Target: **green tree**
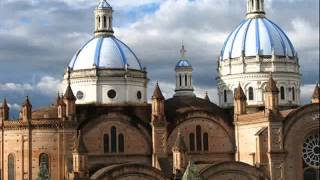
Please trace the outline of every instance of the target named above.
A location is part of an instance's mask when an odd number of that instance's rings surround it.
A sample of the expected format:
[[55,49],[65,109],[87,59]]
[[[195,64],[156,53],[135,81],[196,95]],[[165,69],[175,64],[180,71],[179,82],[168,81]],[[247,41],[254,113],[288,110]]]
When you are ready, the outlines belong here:
[[38,175],[37,180],[50,180],[50,178],[46,163],[45,162],[41,162],[40,167],[40,169]]

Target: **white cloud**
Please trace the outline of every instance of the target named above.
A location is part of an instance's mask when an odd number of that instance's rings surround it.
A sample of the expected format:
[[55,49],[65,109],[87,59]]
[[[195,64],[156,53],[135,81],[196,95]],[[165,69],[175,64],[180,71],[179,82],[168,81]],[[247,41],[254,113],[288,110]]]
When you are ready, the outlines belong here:
[[14,111],[19,111],[21,108],[21,106],[15,103],[16,104],[8,104],[9,108]]
[[31,92],[40,93],[44,95],[51,96],[55,95],[58,91],[60,88],[61,80],[55,78],[50,76],[43,76],[36,84],[24,83],[26,84],[12,83],[8,83],[0,84],[0,91],[10,92],[15,93],[21,93],[26,94]]

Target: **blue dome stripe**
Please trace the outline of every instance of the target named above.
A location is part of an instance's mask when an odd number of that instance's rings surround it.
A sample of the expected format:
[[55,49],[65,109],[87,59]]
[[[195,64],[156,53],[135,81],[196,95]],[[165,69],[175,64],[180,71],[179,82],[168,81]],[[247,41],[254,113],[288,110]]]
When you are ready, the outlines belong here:
[[115,38],[113,37],[111,37],[111,38],[117,47],[117,48],[119,52],[124,66],[127,65],[128,65],[128,63],[126,58],[122,49]]
[[292,51],[292,55],[294,56],[295,50],[293,45],[292,42],[291,42],[286,34],[285,32],[284,34],[284,32],[279,26],[268,19],[267,18],[265,18],[269,21],[275,26],[279,29],[286,38],[288,41],[290,47]]
[[[280,36],[281,43],[283,50],[284,55],[288,54],[287,53],[287,49],[285,44],[284,41],[282,34],[276,26],[273,26],[273,28],[277,31],[279,36]],[[273,25],[275,24],[271,22],[272,21],[266,20],[269,22]]]
[[94,60],[94,64],[97,66],[99,66],[100,62],[99,63],[100,59],[100,55],[102,43],[104,38],[100,37],[97,42],[96,50]]
[[[243,36],[242,50],[243,51],[245,52],[246,42],[248,30],[250,26],[248,25],[245,30],[244,37]],[[253,19],[250,19],[248,24],[250,24],[252,20]]]
[[229,58],[232,54],[234,43],[234,42],[237,36],[239,31],[246,22],[245,22],[241,24],[239,28],[238,28],[232,41],[231,47],[231,51],[229,53],[228,51],[229,54]]
[[260,20],[264,23],[263,24],[267,31],[269,40],[271,45],[271,50],[275,49],[274,48],[274,40],[272,38],[270,30],[267,25],[265,21],[265,19]]
[[255,24],[256,28],[255,27],[256,35],[256,48],[257,54],[260,54],[260,41],[259,26],[259,22],[256,18],[255,20]]
[[[233,33],[230,33],[227,38],[225,42],[224,43],[223,49],[221,51],[221,57],[223,57],[225,49],[226,46],[229,40]],[[246,20],[242,20],[240,24],[232,31],[234,31],[242,24],[245,22],[246,22]]]

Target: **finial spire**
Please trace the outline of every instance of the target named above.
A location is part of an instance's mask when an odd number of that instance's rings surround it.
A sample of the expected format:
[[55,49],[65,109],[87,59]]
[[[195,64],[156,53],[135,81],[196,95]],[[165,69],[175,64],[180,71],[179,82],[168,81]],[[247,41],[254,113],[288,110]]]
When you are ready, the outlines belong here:
[[184,60],[186,59],[186,52],[187,52],[185,48],[183,41],[182,43],[182,47],[180,51],[181,55],[181,59]]
[[248,0],[247,5],[247,18],[254,18],[265,17],[264,4],[264,0]]

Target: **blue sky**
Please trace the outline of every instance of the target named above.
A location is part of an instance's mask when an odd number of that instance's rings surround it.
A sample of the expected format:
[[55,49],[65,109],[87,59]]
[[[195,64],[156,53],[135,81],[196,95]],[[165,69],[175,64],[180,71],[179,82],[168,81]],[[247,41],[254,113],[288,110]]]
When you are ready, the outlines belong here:
[[[147,68],[150,80],[149,87],[151,93],[155,81],[159,81],[168,96],[172,95],[174,80],[174,66],[179,57],[179,51],[182,40],[186,46],[188,56],[194,67],[194,79],[197,95],[202,96],[207,89],[211,98],[216,102],[216,59],[227,36],[245,16],[247,0],[136,0],[109,0],[115,11],[114,16],[115,34],[118,38],[127,43],[135,52]],[[93,11],[98,1],[94,0],[0,0],[0,98],[7,97],[13,110],[18,110],[26,95],[30,96],[32,102],[35,107],[50,105],[54,100],[63,74],[74,53],[92,36],[94,22]],[[304,103],[308,102],[315,84],[319,79],[319,0],[266,0],[266,7],[267,17],[279,25],[288,34],[299,54],[302,75],[302,98]]]

